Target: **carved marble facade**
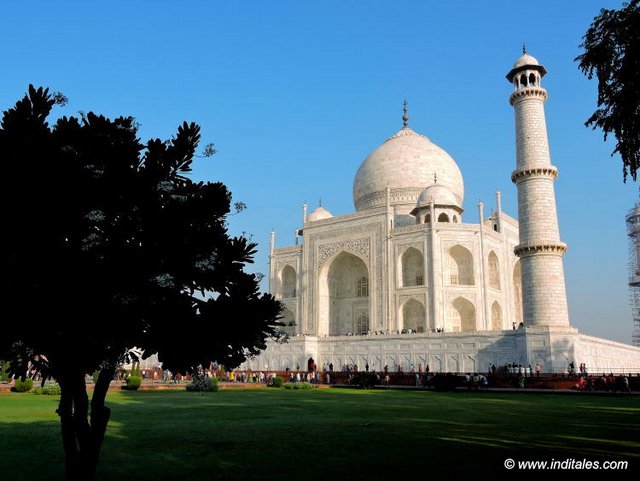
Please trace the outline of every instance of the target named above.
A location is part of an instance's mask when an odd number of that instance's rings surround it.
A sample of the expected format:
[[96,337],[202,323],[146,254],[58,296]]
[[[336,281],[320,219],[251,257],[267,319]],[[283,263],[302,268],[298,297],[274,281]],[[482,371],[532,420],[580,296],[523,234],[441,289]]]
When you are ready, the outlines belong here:
[[[522,309],[520,302],[514,298],[513,273],[517,260],[512,247],[518,244],[518,227],[516,221],[502,212],[484,220],[482,224],[456,224],[441,222],[418,224],[416,228],[394,227],[396,215],[393,208],[382,207],[305,223],[303,227],[303,244],[297,248],[273,249],[271,255],[271,290],[275,295],[292,290],[283,285],[294,268],[297,275],[296,310],[296,335],[321,336],[412,331],[423,332],[460,332],[473,326],[472,331],[512,329],[516,317],[514,313]],[[403,308],[410,299],[418,303],[424,312],[423,319],[409,327],[404,323]],[[493,304],[499,306],[501,317],[499,326],[490,318]],[[362,271],[353,279],[345,269]],[[490,273],[490,256],[494,261],[494,272]],[[498,279],[491,288],[490,274]],[[468,318],[468,323],[460,324],[460,316]],[[291,299],[285,299],[287,306],[291,305]]]

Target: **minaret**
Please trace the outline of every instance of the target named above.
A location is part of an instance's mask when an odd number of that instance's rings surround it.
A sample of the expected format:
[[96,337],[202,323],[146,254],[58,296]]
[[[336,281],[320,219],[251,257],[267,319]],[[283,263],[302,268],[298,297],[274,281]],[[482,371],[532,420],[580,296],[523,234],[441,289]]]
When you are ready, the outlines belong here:
[[275,294],[275,266],[273,262],[273,257],[275,246],[275,239],[276,233],[272,228],[270,235],[269,250],[269,256],[268,260],[269,266],[269,270],[268,289],[270,294]]
[[518,189],[519,243],[514,252],[521,260],[523,308],[523,318],[525,326],[569,326],[569,321],[562,258],[568,246],[560,241],[554,187],[554,182],[558,174],[557,168],[551,164],[545,120],[544,103],[547,98],[547,91],[540,86],[541,79],[546,73],[546,69],[533,57],[527,54],[523,46],[523,54],[516,62],[512,70],[507,75],[507,79],[515,86],[509,100],[515,111],[516,139],[516,167],[511,177]]

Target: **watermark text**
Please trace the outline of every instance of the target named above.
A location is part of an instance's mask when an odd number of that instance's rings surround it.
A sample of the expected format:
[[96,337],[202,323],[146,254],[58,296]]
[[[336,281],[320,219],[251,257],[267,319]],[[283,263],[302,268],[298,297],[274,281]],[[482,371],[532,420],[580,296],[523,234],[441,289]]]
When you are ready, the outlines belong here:
[[545,460],[515,460],[511,458],[504,459],[504,467],[509,470],[517,469],[518,470],[626,470],[630,467],[628,461],[620,460],[611,460],[603,461],[595,460],[570,458]]

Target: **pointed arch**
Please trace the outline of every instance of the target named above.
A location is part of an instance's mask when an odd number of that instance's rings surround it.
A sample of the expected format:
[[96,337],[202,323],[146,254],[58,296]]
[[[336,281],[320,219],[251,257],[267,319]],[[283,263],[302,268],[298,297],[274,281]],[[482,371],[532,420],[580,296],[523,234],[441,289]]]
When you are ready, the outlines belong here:
[[513,272],[513,297],[514,319],[515,324],[519,325],[523,320],[522,287],[522,283],[521,264],[518,259],[514,265]]
[[292,266],[288,265],[282,269],[281,276],[281,281],[282,285],[281,292],[282,298],[296,298],[296,271]]
[[370,329],[370,322],[369,271],[364,261],[355,255],[342,251],[323,266],[319,275],[318,335],[364,334]]
[[496,331],[503,330],[502,311],[500,306],[498,302],[494,301],[491,307],[491,320],[492,324],[491,325],[492,330]]
[[426,332],[426,325],[425,308],[422,303],[414,299],[409,299],[402,305],[401,312],[401,321],[400,325],[402,329],[410,329],[415,332]]
[[476,310],[474,305],[466,299],[462,297],[457,297],[450,305],[448,311],[448,318],[449,329],[454,332],[476,331]]
[[447,261],[447,273],[445,280],[451,285],[474,285],[474,280],[473,257],[470,251],[460,245],[455,245],[449,249]]
[[447,371],[456,373],[459,372],[459,362],[457,356],[451,354],[447,356],[447,365],[446,367]]
[[294,335],[296,332],[296,323],[294,313],[286,307],[282,313],[282,319],[279,321],[284,324],[281,329],[290,336]]
[[463,355],[462,360],[462,371],[460,372],[476,372],[476,360],[473,356],[469,355]]
[[527,76],[524,72],[520,77],[520,86],[522,87],[526,87],[527,85]]
[[424,259],[422,253],[413,247],[409,247],[402,255],[401,260],[402,287],[416,286],[424,284]]
[[500,278],[499,261],[498,257],[493,250],[489,254],[488,258],[489,282],[489,287],[498,290],[501,288],[500,283]]
[[446,223],[450,222],[449,217],[447,214],[443,212],[438,217],[438,222],[442,222]]

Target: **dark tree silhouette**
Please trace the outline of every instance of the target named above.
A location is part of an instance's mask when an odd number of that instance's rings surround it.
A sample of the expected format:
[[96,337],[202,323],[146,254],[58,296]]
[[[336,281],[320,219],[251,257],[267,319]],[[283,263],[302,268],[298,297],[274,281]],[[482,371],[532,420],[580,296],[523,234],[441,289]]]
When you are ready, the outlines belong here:
[[[42,88],[29,87],[28,94],[4,114],[0,126],[0,160],[2,164],[3,272],[6,278],[1,301],[11,318],[4,317],[0,345],[0,358],[10,359],[13,372],[23,376],[32,365],[57,379],[63,391],[58,406],[68,480],[94,479],[99,452],[111,412],[104,404],[108,386],[127,349],[136,346],[158,353],[165,367],[186,373],[215,360],[232,368],[265,347],[266,339],[276,333],[282,305],[270,295],[260,295],[256,276],[243,271],[245,265],[253,261],[256,245],[243,237],[229,237],[224,220],[230,209],[231,195],[222,183],[196,183],[186,177],[200,137],[198,125],[184,123],[170,141],[150,140],[145,146],[139,142],[133,117],[110,119],[89,112],[80,118],[62,117],[51,128],[46,120],[57,98]],[[101,369],[90,402],[86,391],[85,374]]]
[[601,9],[583,38],[584,53],[576,58],[580,69],[590,79],[596,76],[598,80],[598,108],[584,124],[602,129],[606,141],[608,134],[613,133],[617,141],[613,154],[619,153],[623,162],[623,178],[624,182],[629,174],[635,182],[640,161],[640,1],[633,0],[624,4],[620,10]]

